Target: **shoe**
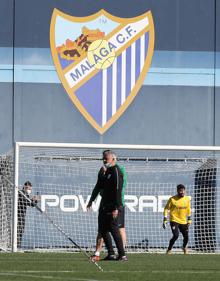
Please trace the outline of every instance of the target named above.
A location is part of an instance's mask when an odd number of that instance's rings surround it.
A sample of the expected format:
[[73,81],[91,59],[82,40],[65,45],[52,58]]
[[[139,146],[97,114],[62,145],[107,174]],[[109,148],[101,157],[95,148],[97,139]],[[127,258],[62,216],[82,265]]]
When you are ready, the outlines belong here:
[[186,248],[182,248],[184,254],[188,254],[188,249]]
[[128,260],[127,256],[118,256],[117,259],[117,261],[128,261]]
[[115,261],[116,259],[115,255],[108,255],[102,260],[105,261]]
[[172,254],[172,251],[171,250],[167,250],[166,253],[168,255]]
[[89,258],[93,261],[96,262],[100,260],[100,256],[94,255],[93,255]]

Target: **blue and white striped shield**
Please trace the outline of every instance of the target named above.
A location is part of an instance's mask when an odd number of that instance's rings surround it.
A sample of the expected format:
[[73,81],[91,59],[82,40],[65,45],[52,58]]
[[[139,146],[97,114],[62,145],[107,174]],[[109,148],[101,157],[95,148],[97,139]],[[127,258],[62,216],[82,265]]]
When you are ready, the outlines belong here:
[[113,16],[102,9],[97,13],[87,17],[75,17],[67,15],[55,9],[51,18],[50,39],[52,56],[60,79],[68,94],[75,105],[83,115],[98,132],[102,134],[114,124],[131,103],[138,92],[145,78],[147,72],[150,66],[154,48],[154,27],[151,11],[134,18],[121,18]]

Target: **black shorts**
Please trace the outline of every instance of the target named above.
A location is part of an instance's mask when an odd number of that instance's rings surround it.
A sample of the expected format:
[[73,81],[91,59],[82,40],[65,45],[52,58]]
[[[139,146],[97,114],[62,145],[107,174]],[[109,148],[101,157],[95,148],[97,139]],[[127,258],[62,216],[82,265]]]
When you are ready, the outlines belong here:
[[179,235],[179,231],[181,232],[183,236],[188,236],[189,228],[188,229],[188,224],[180,224],[176,222],[172,222],[172,221],[170,222],[171,230],[174,236],[178,236]]
[[[123,207],[119,209],[119,212],[117,220],[118,224],[119,229],[120,228],[124,228],[125,226],[125,208],[123,205]],[[103,224],[103,220],[106,220],[104,211],[100,208],[99,210],[98,219],[98,231],[100,234],[101,225]]]

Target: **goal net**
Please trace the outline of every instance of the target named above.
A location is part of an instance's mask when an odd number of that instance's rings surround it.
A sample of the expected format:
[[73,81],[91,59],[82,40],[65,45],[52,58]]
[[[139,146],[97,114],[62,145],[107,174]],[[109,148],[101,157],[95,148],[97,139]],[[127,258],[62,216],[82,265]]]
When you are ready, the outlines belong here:
[[[86,206],[97,180],[97,175],[102,163],[102,152],[106,149],[112,149],[117,156],[117,164],[125,167],[127,174],[127,184],[125,192],[125,225],[127,236],[127,252],[165,252],[172,235],[169,226],[165,231],[162,227],[163,215],[163,209],[168,199],[176,193],[176,186],[181,183],[185,185],[187,196],[191,197],[192,217],[192,224],[189,231],[189,251],[193,253],[220,253],[220,204],[219,165],[220,155],[214,147],[202,147],[147,146],[76,144],[17,143],[15,157],[15,185],[10,185],[13,172],[1,172],[5,174],[1,180],[1,208],[2,212],[0,242],[3,248],[9,248],[11,242],[12,250],[67,251],[75,251],[79,250],[56,228],[56,224],[82,248],[91,252],[95,249],[100,195],[94,203],[90,212],[86,212]],[[38,210],[33,203],[27,206],[25,215],[19,201],[19,195],[26,181],[30,181],[32,185],[32,193],[29,198],[37,198]],[[174,251],[181,252],[182,238],[181,235],[174,247]],[[0,165],[6,167],[8,161],[2,161]],[[5,181],[8,176],[9,181]]]
[[6,251],[11,248],[12,221],[13,193],[13,183],[14,179],[13,168],[13,159],[12,154],[8,154],[10,155],[1,155],[0,158],[0,251]]

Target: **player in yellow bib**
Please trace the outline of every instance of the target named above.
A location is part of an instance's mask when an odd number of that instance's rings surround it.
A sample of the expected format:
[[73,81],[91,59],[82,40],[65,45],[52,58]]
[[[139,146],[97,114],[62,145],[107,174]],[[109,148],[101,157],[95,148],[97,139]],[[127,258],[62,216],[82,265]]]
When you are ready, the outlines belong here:
[[169,217],[171,229],[173,234],[173,236],[170,241],[169,244],[167,251],[167,254],[171,254],[172,247],[179,236],[180,231],[183,236],[183,250],[184,254],[187,254],[187,246],[189,238],[188,237],[189,226],[192,222],[191,219],[191,215],[190,198],[187,196],[185,196],[185,186],[181,184],[180,183],[177,187],[177,195],[174,196],[169,199],[164,209],[164,215],[163,226],[164,230],[168,221],[168,214],[169,212]]

